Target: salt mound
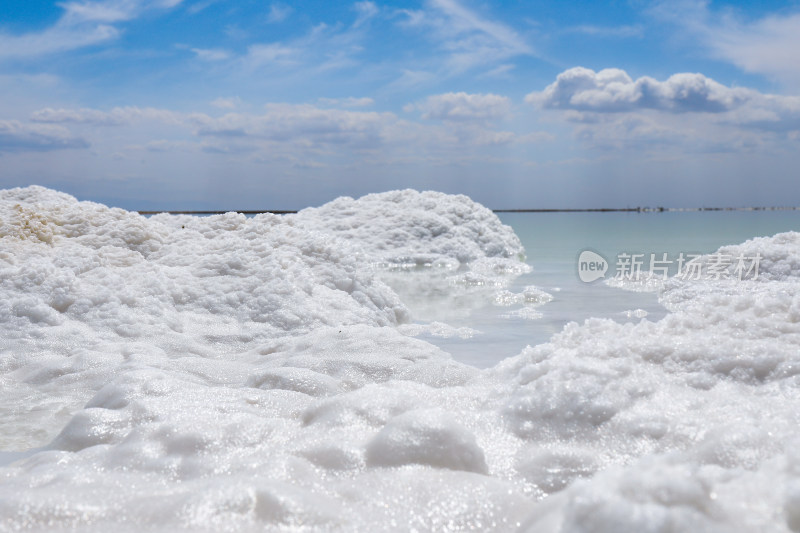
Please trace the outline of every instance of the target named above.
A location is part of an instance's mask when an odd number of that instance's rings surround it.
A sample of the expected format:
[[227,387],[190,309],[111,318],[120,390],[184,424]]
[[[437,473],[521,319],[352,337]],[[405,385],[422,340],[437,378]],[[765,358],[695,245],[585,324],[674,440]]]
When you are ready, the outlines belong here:
[[[758,257],[758,273],[756,277],[753,272],[744,278],[765,281],[780,281],[797,280],[800,276],[800,232],[788,232],[778,234],[772,237],[762,237],[749,240],[741,244],[721,247],[716,253],[731,258],[732,263],[727,270],[729,276],[734,278],[738,277],[734,271],[737,263],[736,259],[741,256],[746,259],[748,268],[752,262],[752,258]],[[707,261],[709,256],[705,256]]]
[[303,209],[296,216],[296,222],[304,227],[320,230],[358,244],[369,257],[395,265],[430,265],[440,261],[456,260],[461,263],[468,263],[485,257],[518,259],[524,257],[524,249],[511,228],[502,224],[493,212],[463,195],[451,195],[430,191],[403,190],[367,195],[356,200],[349,197],[341,197],[320,207]]
[[348,245],[332,237],[298,228],[276,215],[261,215],[252,219],[234,213],[204,218],[144,217],[118,209],[109,208],[36,187],[3,191],[0,200],[0,233],[4,246],[0,261],[3,282],[0,286],[0,317],[24,330],[26,323],[45,326],[64,325],[66,330],[81,322],[129,339],[178,334],[209,338],[269,336],[301,333],[325,325],[356,324],[393,325],[407,320],[407,312],[395,294],[362,266]]
[[366,463],[371,466],[399,466],[413,463],[458,470],[486,473],[487,469],[483,452],[477,444],[473,435],[441,411],[409,411],[390,420],[366,446]]
[[317,208],[304,209],[289,219],[298,226],[336,236],[348,242],[375,271],[377,276],[395,290],[409,309],[414,319],[428,321],[445,321],[468,315],[472,310],[490,303],[496,290],[501,290],[517,277],[531,269],[524,262],[524,249],[511,228],[502,224],[498,217],[488,209],[465,196],[426,191],[403,190],[367,195],[358,199],[342,197]]

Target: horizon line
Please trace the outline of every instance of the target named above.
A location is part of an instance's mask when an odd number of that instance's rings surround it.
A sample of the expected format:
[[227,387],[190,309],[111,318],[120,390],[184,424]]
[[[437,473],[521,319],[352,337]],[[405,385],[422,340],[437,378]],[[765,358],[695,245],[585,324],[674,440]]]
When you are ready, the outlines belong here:
[[[800,206],[763,206],[741,207],[641,207],[611,208],[510,208],[490,209],[495,213],[546,213],[569,212],[635,212],[640,213],[663,212],[691,212],[714,211],[765,211],[800,210]],[[136,210],[137,214],[144,215],[169,214],[174,215],[214,215],[232,212],[248,215],[252,215],[269,213],[281,215],[288,214],[295,214],[300,210],[279,210],[266,209],[262,210]]]

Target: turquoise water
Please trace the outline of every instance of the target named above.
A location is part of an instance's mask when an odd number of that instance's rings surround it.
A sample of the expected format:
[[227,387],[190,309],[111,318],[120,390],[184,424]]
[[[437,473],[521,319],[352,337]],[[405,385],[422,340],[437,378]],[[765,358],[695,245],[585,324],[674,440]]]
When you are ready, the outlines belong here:
[[485,306],[473,309],[469,316],[445,320],[452,326],[474,328],[482,333],[469,339],[423,337],[449,352],[458,360],[480,367],[489,367],[506,357],[516,354],[526,346],[543,343],[572,320],[580,322],[591,317],[609,318],[621,322],[642,320],[637,317],[626,316],[626,312],[640,309],[647,312],[647,320],[659,320],[666,312],[653,293],[637,293],[609,287],[601,282],[588,284],[580,281],[577,275],[577,257],[581,251],[588,248],[598,252],[608,260],[611,267],[606,276],[613,277],[618,254],[623,252],[645,254],[645,267],[651,254],[667,254],[668,260],[675,260],[679,254],[710,253],[727,244],[736,244],[757,236],[768,236],[787,231],[800,231],[800,211],[713,211],[709,212],[597,213],[502,213],[497,216],[516,231],[526,249],[528,263],[533,267],[533,271],[516,279],[509,290],[518,294],[527,286],[534,285],[553,295],[553,301],[536,308],[543,315],[535,320],[503,317],[516,307],[499,307],[488,302]]

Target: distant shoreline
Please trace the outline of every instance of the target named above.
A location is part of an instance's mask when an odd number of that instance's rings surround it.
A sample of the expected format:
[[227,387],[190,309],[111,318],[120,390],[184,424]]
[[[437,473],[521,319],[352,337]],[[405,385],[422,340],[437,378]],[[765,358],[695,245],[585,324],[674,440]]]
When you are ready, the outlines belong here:
[[[800,206],[763,206],[759,207],[684,207],[680,208],[666,207],[643,207],[621,208],[571,208],[507,209],[491,209],[495,213],[559,213],[596,212],[626,212],[641,213],[664,212],[691,212],[714,211],[795,211],[800,210]],[[139,210],[138,213],[142,215],[170,214],[175,215],[214,215],[234,212],[246,215],[254,215],[267,213],[276,214],[293,214],[299,212],[295,210],[172,210]]]

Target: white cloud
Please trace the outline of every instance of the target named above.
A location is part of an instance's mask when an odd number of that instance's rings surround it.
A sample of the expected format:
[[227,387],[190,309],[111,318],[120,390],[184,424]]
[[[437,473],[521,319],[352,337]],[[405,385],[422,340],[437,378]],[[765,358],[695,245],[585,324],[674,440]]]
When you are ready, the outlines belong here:
[[534,144],[544,142],[551,142],[557,139],[553,134],[545,131],[535,131],[526,134],[520,135],[515,137],[515,142],[522,144]]
[[489,65],[520,55],[534,55],[534,50],[509,26],[481,17],[455,0],[429,0],[425,9],[417,11],[403,10],[406,26],[423,28],[431,39],[437,42],[440,52],[445,55],[446,70],[451,74],[461,73],[478,66]]
[[187,11],[191,14],[196,14],[201,12],[220,1],[221,0],[202,0],[191,5],[187,7]]
[[503,118],[509,114],[511,106],[510,100],[506,97],[494,94],[470,94],[464,92],[450,93],[430,96],[423,102],[406,107],[405,111],[420,110],[424,119],[429,119],[453,121],[482,121]]
[[111,23],[128,20],[132,17],[136,6],[123,2],[113,2],[71,2],[60,4],[65,11],[62,21],[63,20],[73,24],[87,21]]
[[241,104],[241,100],[239,97],[225,98],[220,97],[210,102],[212,106],[222,109],[234,109]]
[[373,2],[369,1],[361,1],[354,4],[353,8],[358,14],[357,18],[353,25],[355,27],[361,26],[364,23],[378,14],[379,10]]
[[797,53],[800,48],[800,14],[785,16],[772,16],[750,23],[729,23],[720,28],[712,28],[709,33],[708,44],[716,55],[731,62],[749,72],[768,75],[772,79],[780,80],[795,88],[800,88],[800,64]]
[[181,0],[108,0],[92,2],[69,2],[58,5],[65,11],[54,25],[41,31],[18,35],[0,33],[0,59],[32,57],[71,50],[99,44],[115,39],[121,31],[112,24],[130,20],[139,16],[145,11],[153,9],[167,9],[179,4]]
[[142,146],[130,146],[127,148],[134,150],[145,150],[151,152],[166,153],[180,151],[193,151],[197,148],[196,144],[184,141],[155,140],[148,142]]
[[499,78],[508,78],[511,71],[517,67],[513,64],[502,64],[488,71],[483,74],[484,77]]
[[196,134],[203,136],[234,138],[257,138],[280,142],[301,141],[312,144],[347,144],[355,146],[373,146],[382,143],[384,129],[398,120],[390,113],[322,109],[311,105],[269,104],[264,115],[231,113],[215,118],[198,114],[191,117],[190,121],[196,125]]
[[108,111],[84,108],[78,109],[58,109],[46,108],[32,113],[31,120],[35,122],[55,124],[62,123],[79,124],[95,126],[117,126],[130,125],[137,121],[148,120],[172,124],[180,124],[184,119],[184,115],[171,111],[153,108],[119,107]]
[[287,19],[291,14],[293,10],[291,7],[284,4],[278,3],[274,3],[270,5],[269,12],[267,16],[267,21],[270,23],[278,23],[283,21]]
[[55,125],[27,124],[14,120],[0,120],[0,154],[21,152],[58,150],[63,149],[88,148],[88,142],[81,138],[74,135],[64,127]]
[[660,3],[650,12],[659,19],[674,23],[699,40],[711,56],[733,64],[747,72],[763,75],[780,82],[793,89],[800,89],[800,63],[797,59],[797,52],[800,48],[800,14],[796,11],[768,15],[758,19],[749,19],[730,9],[722,13],[712,12],[707,1],[684,0],[679,2]]
[[513,142],[517,139],[516,135],[512,132],[508,131],[498,131],[482,127],[476,124],[471,124],[467,126],[462,125],[461,127],[452,130],[459,143],[463,145],[472,146],[488,146],[507,145]]
[[191,51],[195,53],[199,59],[207,61],[222,61],[227,59],[230,57],[230,53],[224,50],[220,49],[209,49],[191,48]]
[[[117,108],[107,111],[92,109],[44,109],[34,112],[30,119],[36,123],[31,131],[61,128],[58,124],[71,124],[83,126],[130,127],[143,123],[164,124],[179,127],[201,137],[234,140],[268,140],[272,142],[300,142],[309,145],[376,145],[382,143],[388,127],[397,125],[398,119],[394,114],[340,109],[327,109],[305,104],[268,104],[263,114],[239,113],[229,113],[216,117],[201,113],[182,113],[164,109],[129,107]],[[239,103],[238,99],[219,99],[214,103],[219,107],[228,109]],[[360,104],[366,103],[353,98],[353,103]]]
[[251,68],[256,68],[261,66],[274,64],[283,65],[291,65],[296,64],[300,53],[298,49],[278,43],[271,43],[269,44],[258,44],[250,46],[246,55],[243,61]]
[[[307,74],[315,77],[327,71],[358,67],[362,64],[358,58],[366,49],[364,42],[366,38],[369,25],[363,24],[365,13],[361,12],[353,25],[320,23],[311,28],[305,35],[284,41],[251,44],[244,55],[239,58],[240,65],[249,70],[264,69],[285,69]],[[368,7],[361,7],[362,11],[366,10],[368,16],[371,12]]]
[[0,59],[30,57],[76,49],[94,45],[115,39],[120,33],[117,29],[108,25],[99,25],[87,28],[68,26],[57,24],[56,26],[41,32],[15,36],[0,33]]
[[[216,116],[204,113],[185,113],[164,109],[125,107],[106,111],[95,109],[42,109],[32,114],[33,128],[62,128],[67,124],[91,141],[98,151],[107,154],[131,152],[168,154],[172,147],[251,162],[272,160],[278,158],[311,164],[345,163],[349,165],[390,160],[424,161],[432,157],[442,161],[479,160],[495,147],[534,141],[510,131],[497,131],[486,124],[489,119],[503,116],[508,99],[495,95],[454,95],[447,105],[436,112],[446,112],[450,118],[438,123],[407,121],[392,113],[349,109],[345,105],[362,106],[373,102],[369,99],[330,99],[337,107],[306,104],[268,104],[261,113],[229,112]],[[228,98],[217,102],[224,109],[230,109]],[[101,127],[114,128],[113,135],[105,134]],[[460,101],[460,107],[449,104]]]
[[413,70],[403,69],[401,75],[387,86],[390,90],[398,91],[412,89],[419,86],[434,82],[438,77],[432,72],[421,70]]
[[350,97],[346,98],[319,98],[318,101],[322,105],[334,107],[354,108],[361,107],[368,107],[374,105],[374,99],[367,97],[362,97],[358,98],[354,97]]
[[[371,27],[367,21],[379,15],[381,11],[373,2],[363,1],[354,4],[352,10],[354,20],[350,23],[338,22],[329,24],[322,22],[308,28],[304,34],[270,42],[253,40],[253,36],[237,27],[226,26],[224,30],[230,38],[248,43],[244,53],[218,48],[191,48],[198,58],[209,61],[228,61],[228,65],[243,75],[252,76],[258,71],[265,73],[272,71],[292,72],[299,75],[317,78],[329,71],[361,67],[360,57],[367,50],[366,41]],[[292,8],[275,2],[270,8],[269,22],[280,22],[292,12]],[[184,44],[178,46],[189,50]]]
[[89,1],[85,0],[67,2],[58,4],[65,11],[61,20],[72,24],[90,21],[110,23],[130,20],[136,18],[146,11],[162,9],[171,9],[182,3],[183,0],[109,0]]
[[697,152],[731,152],[752,150],[756,148],[785,149],[795,132],[800,130],[800,98],[766,94],[747,88],[724,86],[701,74],[676,74],[662,82],[646,76],[633,81],[624,70],[607,69],[597,72],[577,66],[561,73],[554,82],[542,91],[529,93],[525,101],[544,110],[554,110],[563,121],[573,124],[575,136],[586,145],[605,150],[611,149],[662,150],[666,148]]
[[581,67],[576,67],[559,74],[555,82],[541,92],[530,93],[526,98],[527,102],[537,104],[544,108],[602,112],[621,112],[639,109],[655,109],[667,112],[702,112],[719,113],[735,109],[759,96],[756,91],[744,88],[729,88],[697,73],[679,73],[662,82],[649,77],[632,80],[625,71],[618,69],[605,69],[598,72]]
[[625,38],[640,38],[644,36],[644,27],[637,25],[610,26],[583,25],[573,27],[563,30],[567,33],[574,33],[600,37]]

